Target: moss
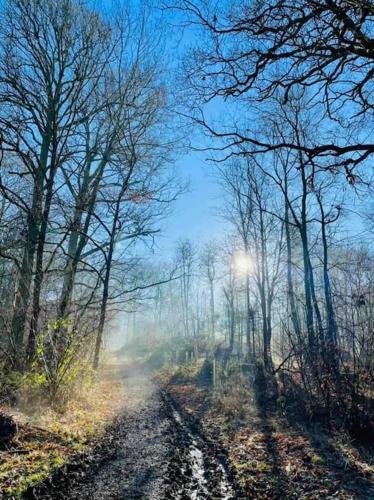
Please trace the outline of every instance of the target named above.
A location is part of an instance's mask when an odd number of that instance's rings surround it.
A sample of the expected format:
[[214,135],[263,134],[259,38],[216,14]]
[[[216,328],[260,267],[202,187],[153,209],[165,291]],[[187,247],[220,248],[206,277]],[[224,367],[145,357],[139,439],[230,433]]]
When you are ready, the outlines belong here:
[[271,465],[263,461],[259,461],[261,462],[257,462],[255,467],[257,472],[264,473],[270,473],[272,470],[273,469]]
[[26,491],[28,489],[41,483],[48,477],[48,474],[45,470],[40,472],[31,474],[31,475],[23,477],[20,479],[17,485],[5,489],[6,494],[11,497],[16,498],[21,498]]
[[266,474],[272,472],[272,468],[273,469],[271,465],[264,461],[251,461],[253,462],[245,463],[234,463],[234,465],[236,469],[239,473],[241,472],[245,472],[252,469],[259,473],[263,473]]
[[311,462],[315,465],[326,465],[326,461],[320,455],[316,454],[314,454],[311,458]]
[[56,470],[62,467],[74,454],[88,451],[93,438],[99,437],[104,431],[106,425],[120,409],[121,399],[117,395],[122,393],[122,382],[117,383],[112,380],[96,383],[83,394],[79,400],[73,400],[69,402],[66,413],[61,414],[46,408],[42,414],[34,415],[34,420],[39,427],[35,428],[30,424],[30,417],[26,418],[28,425],[22,427],[22,419],[17,442],[17,446],[26,452],[21,454],[3,452],[0,467],[0,493],[12,498],[21,498],[26,490],[40,484]]
[[234,465],[237,471],[240,472],[244,471],[248,469],[248,464],[246,463],[235,463]]

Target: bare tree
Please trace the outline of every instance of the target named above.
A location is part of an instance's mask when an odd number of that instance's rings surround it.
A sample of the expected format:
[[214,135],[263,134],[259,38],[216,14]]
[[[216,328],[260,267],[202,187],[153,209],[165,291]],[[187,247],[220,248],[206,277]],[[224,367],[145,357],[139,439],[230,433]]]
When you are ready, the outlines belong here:
[[[167,3],[184,14],[184,22],[199,25],[206,36],[205,47],[194,48],[186,60],[186,74],[189,85],[197,100],[196,112],[193,117],[207,132],[220,141],[226,139],[226,145],[217,144],[217,148],[226,151],[229,147],[244,144],[251,145],[259,152],[283,149],[289,149],[301,152],[310,163],[329,156],[330,165],[343,169],[351,183],[355,179],[353,171],[356,166],[370,157],[374,151],[374,146],[362,131],[372,114],[373,104],[371,97],[374,47],[373,34],[374,6],[372,0],[298,0],[288,3],[281,0],[246,1],[238,5],[225,1],[215,5],[202,1],[181,0]],[[319,112],[321,120],[325,120],[332,133],[324,134],[325,140],[312,144],[300,143],[294,140],[285,140],[281,137],[265,137],[253,132],[253,119],[249,128],[246,121],[219,127],[212,121],[206,118],[199,104],[222,98],[242,106],[249,102],[261,113],[267,108],[270,112],[274,97],[287,103],[292,93],[302,93],[310,89],[311,98],[307,104],[309,108]]]
[[[233,162],[226,168],[221,168],[219,171],[221,182],[225,190],[228,194],[227,206],[225,208],[224,217],[233,225],[241,240],[244,254],[244,260],[249,259],[251,254],[250,239],[250,234],[252,221],[254,200],[253,199],[253,194],[248,184],[246,176],[247,172],[241,166],[239,162]],[[245,269],[245,298],[246,310],[245,314],[246,320],[246,339],[248,355],[254,355],[254,345],[251,339],[251,328],[253,312],[250,303],[250,282],[249,269]]]
[[181,273],[180,287],[182,310],[182,315],[185,334],[188,338],[190,334],[190,301],[191,287],[194,269],[195,257],[196,252],[190,240],[183,240],[178,243],[176,254],[176,261]]
[[200,256],[200,266],[203,273],[207,281],[209,286],[210,302],[210,332],[211,338],[214,343],[215,340],[215,332],[216,328],[215,321],[215,292],[214,287],[216,278],[217,258],[217,246],[213,243],[208,243],[203,249]]
[[[40,307],[40,296],[43,278],[43,258],[51,207],[55,193],[55,180],[60,168],[72,155],[72,140],[84,111],[88,116],[100,105],[92,102],[92,92],[102,75],[103,69],[110,56],[110,29],[97,16],[82,5],[66,0],[63,5],[58,6],[53,2],[42,3],[37,1],[9,0],[3,13],[1,40],[0,94],[3,105],[0,119],[3,151],[16,157],[22,165],[21,176],[27,176],[30,183],[31,205],[22,205],[27,217],[27,226],[24,251],[19,271],[19,284],[16,294],[12,327],[13,334],[18,344],[22,344],[31,288],[32,277],[34,272],[32,315],[30,330],[30,346],[34,342]],[[3,192],[12,197],[6,186],[2,185]]]

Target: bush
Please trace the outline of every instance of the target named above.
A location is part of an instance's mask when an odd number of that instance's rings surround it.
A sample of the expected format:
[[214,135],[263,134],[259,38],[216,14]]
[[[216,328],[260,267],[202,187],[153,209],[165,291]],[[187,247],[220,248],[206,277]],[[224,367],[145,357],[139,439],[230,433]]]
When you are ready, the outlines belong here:
[[22,378],[22,374],[15,370],[8,370],[2,366],[0,373],[1,373],[0,382],[0,401],[5,404],[12,405],[16,403],[17,399],[17,393],[21,385]]
[[93,377],[93,372],[87,356],[85,346],[77,331],[71,328],[67,321],[63,320],[60,322],[54,321],[48,328],[47,332],[41,332],[37,338],[35,355],[31,364],[30,370],[22,375],[19,384],[18,395],[21,403],[31,409],[46,403],[62,411],[66,403],[83,384],[90,383]]
[[201,385],[212,385],[213,383],[213,365],[212,361],[205,359],[200,369],[196,375],[196,382]]
[[171,383],[179,384],[195,382],[200,371],[202,366],[201,361],[194,361],[194,362],[178,365],[173,371],[172,375],[170,379]]
[[242,375],[238,374],[226,381],[215,393],[215,399],[218,407],[222,415],[235,419],[241,420],[250,415],[253,410],[252,400],[253,398],[253,394],[246,378]]

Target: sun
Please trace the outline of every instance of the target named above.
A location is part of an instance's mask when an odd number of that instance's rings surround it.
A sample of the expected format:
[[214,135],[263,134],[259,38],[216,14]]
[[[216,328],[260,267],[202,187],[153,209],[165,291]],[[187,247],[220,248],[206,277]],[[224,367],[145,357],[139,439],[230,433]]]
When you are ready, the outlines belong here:
[[233,261],[233,265],[234,269],[238,275],[242,275],[244,276],[248,274],[251,270],[253,266],[252,260],[249,254],[243,251],[238,251],[234,256]]

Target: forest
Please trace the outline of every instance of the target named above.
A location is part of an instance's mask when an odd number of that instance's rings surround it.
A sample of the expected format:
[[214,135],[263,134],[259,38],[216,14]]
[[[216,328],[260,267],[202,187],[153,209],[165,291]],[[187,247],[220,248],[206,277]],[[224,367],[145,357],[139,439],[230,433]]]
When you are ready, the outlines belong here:
[[374,499],[374,186],[374,0],[146,0],[5,0],[0,3],[0,489],[2,498],[59,499]]

